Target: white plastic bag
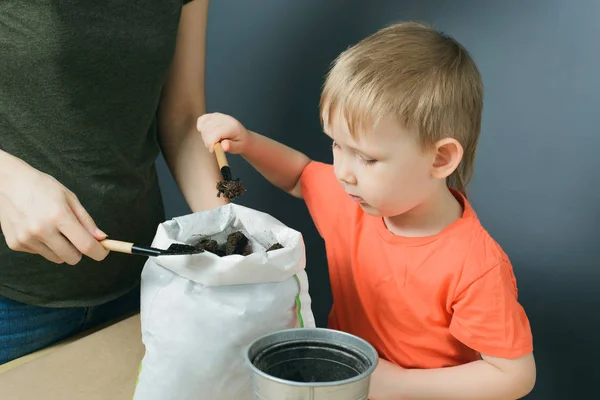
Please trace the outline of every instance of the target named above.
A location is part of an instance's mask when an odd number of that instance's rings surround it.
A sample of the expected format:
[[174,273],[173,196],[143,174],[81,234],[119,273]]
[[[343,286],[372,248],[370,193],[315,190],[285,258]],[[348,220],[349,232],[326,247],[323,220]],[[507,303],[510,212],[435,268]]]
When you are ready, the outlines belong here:
[[[305,269],[305,249],[301,233],[287,227],[270,215],[237,204],[229,204],[220,208],[179,217],[160,224],[152,246],[166,248],[173,243],[191,243],[200,241],[199,235],[210,237],[220,243],[225,242],[228,234],[234,231],[242,231],[250,240],[253,253],[247,256],[235,255],[221,257],[208,252],[192,255],[149,257],[142,273],[141,296],[142,337],[146,350],[140,369],[134,400],[252,400],[251,372],[245,363],[244,350],[254,339],[271,332],[287,328],[315,326]],[[273,243],[280,243],[284,248],[266,252]]]

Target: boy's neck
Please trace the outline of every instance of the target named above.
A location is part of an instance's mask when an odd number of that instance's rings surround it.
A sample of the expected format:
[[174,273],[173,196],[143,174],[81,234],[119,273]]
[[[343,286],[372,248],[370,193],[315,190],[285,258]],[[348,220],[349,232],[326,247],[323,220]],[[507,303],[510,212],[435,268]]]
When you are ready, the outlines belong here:
[[393,233],[400,236],[413,237],[422,237],[434,235],[440,232],[458,219],[462,217],[463,213],[463,207],[451,192],[449,188],[444,185],[427,201],[421,204],[407,212],[396,216],[384,218],[385,225]]

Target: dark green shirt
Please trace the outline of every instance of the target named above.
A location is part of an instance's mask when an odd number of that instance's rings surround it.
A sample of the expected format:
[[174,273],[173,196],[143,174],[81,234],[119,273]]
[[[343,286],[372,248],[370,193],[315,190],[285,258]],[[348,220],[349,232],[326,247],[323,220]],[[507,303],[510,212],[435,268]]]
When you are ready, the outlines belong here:
[[[101,1],[79,0],[5,0],[0,2],[0,147],[5,151],[24,160],[32,166],[51,175],[75,193],[101,229],[114,239],[150,244],[163,215],[163,208],[154,163],[159,152],[155,119],[162,86],[174,53],[182,0],[111,0]],[[75,266],[54,264],[37,255],[11,251],[2,236],[0,243],[0,295],[31,304],[47,306],[81,306],[94,305],[115,298],[138,284],[145,257],[112,253],[101,263],[85,257]]]

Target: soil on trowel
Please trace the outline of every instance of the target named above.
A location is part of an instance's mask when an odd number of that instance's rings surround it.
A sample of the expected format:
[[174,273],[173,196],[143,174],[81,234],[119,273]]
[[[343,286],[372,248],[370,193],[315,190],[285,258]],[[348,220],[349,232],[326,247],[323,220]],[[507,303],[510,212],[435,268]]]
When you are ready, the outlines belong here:
[[204,239],[199,242],[199,243],[195,245],[195,247],[201,250],[210,252],[217,255],[221,256],[221,257],[225,255],[224,249],[221,248],[224,246],[219,246],[219,245],[216,240],[210,239]]
[[280,249],[284,247],[279,243],[276,243],[274,244],[267,249],[267,253],[269,251]]
[[216,187],[218,191],[217,197],[221,197],[221,193],[226,199],[233,200],[238,197],[239,197],[247,191],[242,184],[237,178],[232,180],[223,180],[218,182]]
[[219,250],[219,246],[216,240],[210,239],[204,239],[199,242],[199,243],[195,245],[196,248],[214,253],[215,253]]

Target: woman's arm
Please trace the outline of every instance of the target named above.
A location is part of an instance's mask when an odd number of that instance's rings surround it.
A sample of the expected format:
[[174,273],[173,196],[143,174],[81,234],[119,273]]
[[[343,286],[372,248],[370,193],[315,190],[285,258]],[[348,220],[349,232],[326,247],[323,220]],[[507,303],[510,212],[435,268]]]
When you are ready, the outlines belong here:
[[189,206],[193,212],[217,207],[228,203],[224,197],[217,197],[216,183],[222,179],[214,155],[210,155],[204,144],[201,136],[196,129],[196,122],[198,117],[206,112],[205,97],[205,68],[206,34],[209,0],[194,0],[183,7],[179,28],[174,59],[164,87],[158,115],[159,129],[159,138],[163,154],[171,172]]

